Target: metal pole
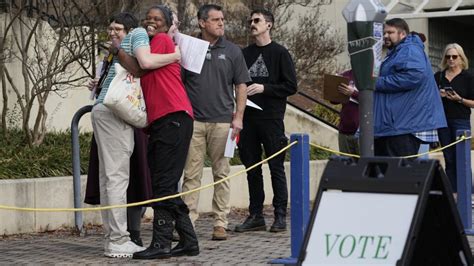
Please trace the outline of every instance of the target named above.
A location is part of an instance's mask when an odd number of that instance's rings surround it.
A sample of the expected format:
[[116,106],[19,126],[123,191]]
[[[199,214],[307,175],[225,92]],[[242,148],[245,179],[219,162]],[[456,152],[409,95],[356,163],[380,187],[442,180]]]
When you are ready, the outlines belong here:
[[[81,108],[74,114],[71,124],[72,155],[73,181],[74,203],[74,208],[78,208],[82,207],[81,183],[80,166],[80,155],[79,136],[79,132],[78,123],[82,116],[92,110],[92,105],[88,105]],[[75,212],[75,226],[78,231],[82,232],[83,226],[83,221],[82,212]]]
[[[474,235],[474,230],[472,230],[472,185],[471,162],[471,143],[470,139],[456,144],[456,154],[457,192],[457,206],[460,216],[462,222],[465,229],[466,234]],[[468,130],[456,130],[456,136],[471,136],[471,132]]]
[[309,190],[309,136],[306,134],[292,134],[290,138],[290,142],[299,141],[296,145],[292,146],[290,151],[291,157],[291,209],[291,258],[276,259],[270,262],[276,264],[296,264],[300,251],[309,219],[310,212],[309,197],[310,197]]
[[363,157],[374,157],[374,141],[373,110],[373,90],[368,89],[366,90],[361,90],[359,93],[359,112],[360,130],[360,134],[359,138],[360,142],[360,155]]

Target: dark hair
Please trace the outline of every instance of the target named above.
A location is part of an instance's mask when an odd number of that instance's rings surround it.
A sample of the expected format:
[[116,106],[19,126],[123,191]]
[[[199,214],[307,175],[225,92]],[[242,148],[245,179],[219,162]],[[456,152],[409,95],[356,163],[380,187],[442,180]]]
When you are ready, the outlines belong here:
[[109,20],[109,23],[115,22],[116,23],[121,24],[123,25],[126,32],[130,32],[130,29],[137,28],[139,24],[139,22],[137,18],[131,13],[127,12],[122,12],[112,16]]
[[202,5],[199,9],[197,15],[198,20],[207,20],[209,16],[208,15],[209,11],[214,10],[218,11],[222,11],[222,7],[218,5],[214,4],[204,4],[206,5]]
[[426,37],[425,34],[419,32],[413,31],[411,32],[410,33],[410,34],[415,35],[416,35],[420,38],[423,43],[426,41]]
[[250,15],[251,16],[255,14],[262,14],[267,22],[275,23],[274,22],[274,17],[272,13],[268,10],[266,9],[256,9],[252,11]]
[[405,20],[404,20],[400,18],[392,18],[394,19],[387,20],[385,23],[386,25],[391,26],[397,28],[400,32],[400,30],[403,31],[408,35],[410,32],[409,27]]
[[147,13],[151,10],[153,9],[160,10],[164,16],[166,24],[168,28],[172,26],[173,23],[172,18],[172,13],[171,9],[167,6],[163,5],[154,5],[148,9]]

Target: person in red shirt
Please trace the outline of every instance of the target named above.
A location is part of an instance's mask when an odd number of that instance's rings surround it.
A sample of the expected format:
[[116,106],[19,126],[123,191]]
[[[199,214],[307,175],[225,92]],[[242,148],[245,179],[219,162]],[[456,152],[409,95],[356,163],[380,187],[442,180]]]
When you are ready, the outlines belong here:
[[[173,195],[178,193],[178,183],[183,171],[193,130],[193,110],[181,79],[179,64],[175,62],[147,72],[141,76],[141,83],[147,110],[148,126],[145,130],[149,133],[148,160],[152,180],[153,198],[160,198]],[[153,236],[150,246],[145,250],[134,254],[133,259],[157,259],[183,255],[194,256],[199,254],[198,241],[193,226],[189,217],[189,209],[180,197],[151,204],[154,210],[153,229]],[[147,13],[144,25],[151,39],[150,43],[151,53],[162,54],[170,54],[175,52],[175,45],[167,33],[172,24],[172,13],[166,6],[158,5],[150,8]],[[180,242],[171,250],[173,229],[174,227],[180,236]],[[143,68],[139,58],[137,64]]]

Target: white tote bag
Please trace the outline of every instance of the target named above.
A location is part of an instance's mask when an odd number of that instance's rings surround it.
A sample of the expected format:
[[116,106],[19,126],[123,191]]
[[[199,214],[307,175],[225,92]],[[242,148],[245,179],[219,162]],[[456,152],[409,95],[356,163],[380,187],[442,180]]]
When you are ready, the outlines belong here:
[[115,63],[115,70],[116,74],[111,83],[104,99],[103,104],[106,106],[127,123],[137,128],[143,128],[147,126],[147,117],[145,103],[141,87],[139,78],[135,77],[120,65],[119,63]]

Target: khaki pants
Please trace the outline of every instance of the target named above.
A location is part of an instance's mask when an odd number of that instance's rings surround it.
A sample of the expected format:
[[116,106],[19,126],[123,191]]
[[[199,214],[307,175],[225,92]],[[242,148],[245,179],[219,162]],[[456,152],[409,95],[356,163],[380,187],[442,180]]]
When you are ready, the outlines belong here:
[[[99,175],[100,201],[102,206],[115,205],[127,204],[127,190],[129,182],[130,160],[134,145],[133,128],[118,117],[101,103],[94,106],[91,116],[93,128],[98,148],[99,162]],[[118,209],[105,210],[101,212],[105,235],[105,238],[113,242],[120,244],[124,243],[130,240],[127,228],[127,208],[116,208]]]
[[[206,151],[211,160],[213,177],[214,182],[218,181],[228,176],[230,170],[229,159],[224,156],[225,147],[228,134],[230,127],[230,123],[209,123],[194,121],[194,129],[184,171],[183,185],[182,190],[185,192],[197,188],[201,186],[201,182]],[[228,223],[227,216],[230,211],[230,206],[229,202],[230,194],[230,188],[228,180],[214,186],[214,190],[212,206],[212,211],[214,215],[214,226],[220,226],[227,228]],[[197,209],[199,199],[199,191],[183,196],[183,199],[190,211],[190,218],[194,225],[199,216]]]

